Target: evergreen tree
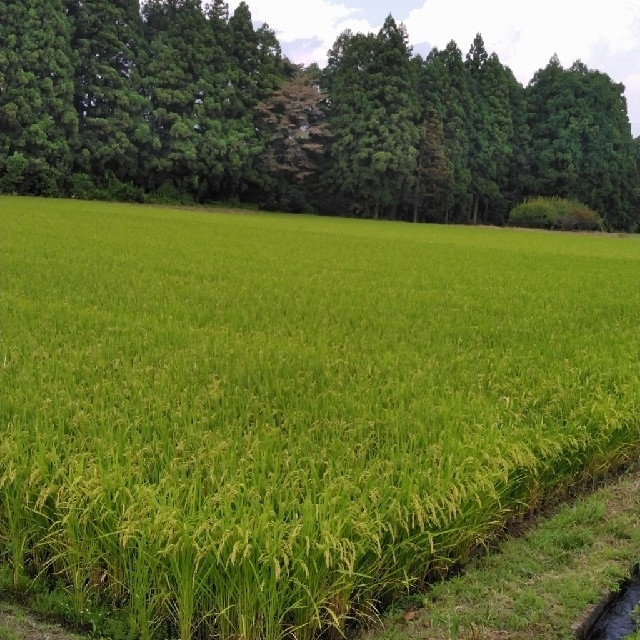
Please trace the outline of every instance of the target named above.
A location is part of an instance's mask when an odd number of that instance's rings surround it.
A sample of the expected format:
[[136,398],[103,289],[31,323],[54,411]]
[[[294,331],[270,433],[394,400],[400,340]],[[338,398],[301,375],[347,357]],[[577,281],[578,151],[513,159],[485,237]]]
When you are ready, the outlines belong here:
[[572,87],[557,56],[553,55],[547,67],[537,72],[527,88],[527,100],[533,144],[531,150],[531,164],[535,178],[533,188],[542,195],[555,195],[563,197],[574,197],[578,189],[579,177],[578,171],[580,148],[577,140],[572,139],[568,128],[569,124],[570,112],[576,102]]
[[280,46],[274,33],[266,23],[255,31],[250,10],[246,2],[241,2],[229,20],[229,52],[232,56],[236,88],[240,90],[240,96],[245,106],[250,108],[255,106],[259,101],[268,97],[284,81],[284,71]]
[[[226,33],[226,26],[229,19],[229,8],[225,0],[214,0],[211,2],[205,3],[205,12],[207,17],[210,21],[214,29],[220,28]],[[218,37],[217,40],[222,45],[222,38]]]
[[391,207],[391,218],[396,219],[399,205],[403,204],[405,193],[409,191],[414,178],[418,155],[419,135],[417,124],[420,111],[413,81],[414,77],[410,61],[411,49],[408,43],[408,35],[403,25],[397,25],[390,14],[377,37],[377,50],[372,67],[373,89],[378,88],[375,97],[376,103],[385,108],[384,119],[381,123],[382,147],[373,157],[380,190],[380,200],[382,205]]
[[471,126],[470,117],[473,111],[473,106],[468,74],[463,61],[461,51],[452,40],[443,51],[433,48],[424,64],[420,87],[420,92],[423,105],[434,107],[444,125],[444,148],[452,173],[451,188],[436,205],[440,211],[444,222],[459,222],[467,220],[472,202],[472,181],[470,165],[470,147],[469,130]]
[[157,143],[148,157],[148,175],[153,187],[169,182],[198,199],[207,199],[236,196],[251,183],[259,183],[262,179],[257,168],[257,159],[265,144],[266,128],[261,126],[257,104],[274,90],[284,76],[279,44],[267,24],[255,31],[247,4],[242,2],[228,19],[228,6],[217,0],[203,12],[199,0],[150,0],[144,7],[145,30],[151,57],[143,82],[152,104],[152,120]]
[[202,11],[199,0],[150,0],[144,6],[143,13],[145,34],[151,57],[144,73],[143,85],[151,103],[151,120],[154,138],[146,159],[147,179],[151,188],[170,185],[197,198],[209,192],[211,185],[221,178],[225,170],[224,162],[227,151],[227,141],[224,137],[222,108],[225,98],[225,81],[226,63],[222,52],[216,41],[214,29]]
[[[508,164],[506,183],[503,193],[505,200],[505,211],[507,215],[513,206],[522,201],[525,194],[530,193],[532,180],[530,166],[531,148],[532,140],[527,115],[528,111],[525,88],[507,68],[509,91],[509,102],[511,106],[512,122],[512,137],[510,141],[511,153]],[[504,219],[501,215],[500,218],[494,221],[502,223]]]
[[264,149],[269,137],[269,127],[262,121],[263,113],[257,107],[260,102],[266,100],[284,80],[285,75],[280,46],[275,35],[266,23],[257,30],[254,29],[251,14],[247,4],[241,1],[228,22],[228,51],[230,55],[228,82],[229,95],[226,100],[225,118],[226,136],[228,143],[225,161],[226,172],[224,185],[228,193],[236,195],[252,183],[259,184],[265,181],[258,168],[258,158]]
[[413,86],[408,39],[405,31],[389,16],[377,36],[345,33],[339,37],[330,52],[327,80],[330,88],[332,111],[330,125],[335,138],[331,147],[331,163],[330,180],[344,193],[353,199],[354,205],[375,218],[384,213],[394,218],[414,178],[418,152],[418,130],[416,124],[419,112],[416,95]]
[[419,152],[414,182],[411,194],[413,209],[413,223],[418,222],[420,212],[424,210],[424,218],[428,220],[437,221],[439,217],[434,209],[434,204],[443,199],[452,187],[452,167],[446,156],[444,145],[444,129],[442,121],[435,108],[428,106],[419,127]]
[[469,73],[470,85],[473,99],[469,122],[471,185],[473,193],[472,216],[474,224],[478,222],[478,212],[480,201],[484,202],[485,209],[483,218],[486,223],[489,203],[499,206],[503,200],[502,190],[506,185],[509,162],[512,152],[511,141],[513,137],[512,109],[510,103],[509,74],[499,61],[496,55],[487,53],[481,35],[477,34],[466,58],[465,65]]
[[77,118],[73,103],[74,56],[71,47],[71,23],[63,0],[17,0],[0,3],[0,102],[0,192],[11,192],[50,195],[60,195],[66,190],[73,159],[73,149],[77,142]]
[[612,82],[606,74],[590,70],[578,61],[569,69],[564,70],[555,56],[545,68],[537,72],[527,90],[530,123],[533,141],[531,161],[534,174],[533,187],[538,194],[578,198],[599,212],[609,228],[633,230],[638,228],[640,221],[635,203],[638,186],[637,172],[623,86]]
[[77,163],[78,170],[93,177],[98,182],[108,183],[114,177],[121,181],[139,181],[139,149],[149,142],[150,130],[147,118],[150,105],[141,92],[139,65],[144,45],[139,0],[68,0],[75,27],[73,41],[78,60],[75,75],[75,105],[78,113],[81,143]]
[[330,127],[334,134],[334,138],[330,146],[330,168],[327,177],[328,187],[335,189],[351,201],[353,210],[362,211],[369,217],[371,203],[364,193],[367,187],[366,182],[369,172],[370,161],[364,148],[365,142],[364,137],[368,132],[368,122],[371,117],[373,108],[367,92],[367,70],[374,46],[372,34],[353,34],[348,30],[339,35],[329,53],[328,65],[323,76],[326,88],[330,96]]

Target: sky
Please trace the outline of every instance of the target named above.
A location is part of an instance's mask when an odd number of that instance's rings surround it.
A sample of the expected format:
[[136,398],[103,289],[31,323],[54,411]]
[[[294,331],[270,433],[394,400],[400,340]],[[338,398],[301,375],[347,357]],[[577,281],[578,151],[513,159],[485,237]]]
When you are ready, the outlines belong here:
[[[589,67],[607,73],[615,82],[624,83],[630,121],[634,137],[640,136],[640,0],[520,0],[345,0],[298,0],[295,4],[281,0],[247,0],[254,22],[260,24],[266,22],[276,33],[284,54],[296,63],[325,65],[328,51],[339,34],[347,28],[355,32],[377,32],[390,12],[396,21],[404,23],[415,52],[426,55],[433,46],[443,49],[450,40],[454,40],[465,56],[476,33],[481,32],[487,51],[496,52],[502,63],[509,66],[522,85],[527,85],[537,70],[545,67],[552,56],[557,54],[563,66],[568,67],[578,58]],[[229,7],[232,12],[241,0],[230,0]]]

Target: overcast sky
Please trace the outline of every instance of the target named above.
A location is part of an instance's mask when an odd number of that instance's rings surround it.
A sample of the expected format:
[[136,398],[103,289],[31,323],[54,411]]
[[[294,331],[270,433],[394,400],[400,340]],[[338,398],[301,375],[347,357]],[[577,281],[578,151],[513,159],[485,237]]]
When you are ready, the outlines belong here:
[[[348,0],[299,0],[294,3],[281,0],[247,0],[255,23],[267,22],[276,33],[284,52],[293,62],[326,64],[326,54],[340,32],[348,28],[355,32],[377,32],[388,14],[406,25],[414,50],[425,55],[434,45],[442,49],[453,38],[465,56],[476,33],[481,32],[488,52],[494,51],[524,85],[528,84],[536,70],[545,66],[553,54],[557,53],[563,66],[568,67],[578,58],[589,67],[605,72],[615,81],[625,84],[630,119],[634,136],[640,136],[640,0],[539,0],[533,1],[501,0]],[[239,4],[239,0],[231,0],[229,4],[231,12]]]

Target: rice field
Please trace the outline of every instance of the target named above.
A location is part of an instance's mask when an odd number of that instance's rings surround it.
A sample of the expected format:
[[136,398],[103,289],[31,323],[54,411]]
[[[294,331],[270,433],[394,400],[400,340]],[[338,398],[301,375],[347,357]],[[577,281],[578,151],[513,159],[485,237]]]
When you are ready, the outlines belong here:
[[350,622],[366,619],[400,593],[442,575],[510,520],[568,485],[585,482],[640,454],[640,369],[639,365],[640,245],[638,238],[406,224],[270,214],[213,212],[0,196],[0,560],[11,567],[16,585],[26,576],[54,576],[66,583],[78,611],[99,600],[128,611],[132,634],[144,640],[159,637],[265,640],[338,637]]

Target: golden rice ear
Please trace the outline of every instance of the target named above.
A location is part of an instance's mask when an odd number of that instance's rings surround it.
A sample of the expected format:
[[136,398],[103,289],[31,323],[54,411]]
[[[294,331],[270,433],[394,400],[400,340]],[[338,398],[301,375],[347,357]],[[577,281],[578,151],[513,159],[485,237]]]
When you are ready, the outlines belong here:
[[167,637],[260,640],[311,639],[346,630],[406,593],[443,577],[493,541],[510,521],[525,517],[550,499],[637,460],[639,444],[637,366],[638,252],[634,240],[601,235],[534,233],[517,230],[383,224],[302,216],[232,215],[72,201],[16,200],[15,208],[0,210],[3,244],[0,295],[0,553],[13,589],[23,589],[37,578],[61,585],[67,611],[86,616],[99,603],[124,609],[133,632],[145,640]]

